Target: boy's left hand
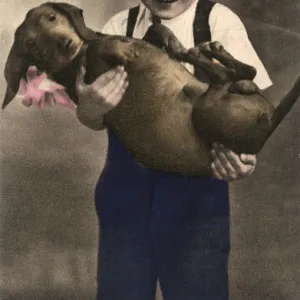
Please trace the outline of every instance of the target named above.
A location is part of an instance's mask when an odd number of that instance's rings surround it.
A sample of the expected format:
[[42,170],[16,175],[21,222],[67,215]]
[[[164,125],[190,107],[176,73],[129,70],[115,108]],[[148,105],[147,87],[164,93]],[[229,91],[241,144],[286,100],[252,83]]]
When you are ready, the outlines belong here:
[[247,154],[243,154],[239,155],[219,144],[214,143],[211,151],[211,155],[213,160],[211,167],[214,177],[221,180],[230,181],[236,180],[250,176],[254,170],[257,162],[256,155]]

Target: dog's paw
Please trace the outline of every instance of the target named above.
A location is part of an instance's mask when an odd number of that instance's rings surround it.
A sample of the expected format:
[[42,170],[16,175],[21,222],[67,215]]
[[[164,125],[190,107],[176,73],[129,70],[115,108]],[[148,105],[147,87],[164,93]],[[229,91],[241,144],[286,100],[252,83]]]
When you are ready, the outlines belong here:
[[125,63],[126,62],[130,62],[137,58],[139,55],[138,51],[133,48],[135,47],[121,47],[123,48],[122,51],[122,57]]
[[211,51],[216,52],[220,52],[224,50],[224,47],[220,42],[216,41],[217,42],[212,42],[210,43],[210,47]]
[[202,53],[206,56],[210,58],[212,58],[213,57],[215,53],[222,52],[224,49],[223,45],[219,42],[215,41],[217,42],[205,42],[198,45],[197,47],[201,53]]
[[198,45],[198,48],[203,51],[218,52],[223,50],[224,48],[222,44],[220,42],[216,41],[214,42],[204,42]]
[[200,56],[202,54],[199,48],[200,47],[194,47],[196,48],[192,48],[188,49],[187,54],[192,57],[196,58]]

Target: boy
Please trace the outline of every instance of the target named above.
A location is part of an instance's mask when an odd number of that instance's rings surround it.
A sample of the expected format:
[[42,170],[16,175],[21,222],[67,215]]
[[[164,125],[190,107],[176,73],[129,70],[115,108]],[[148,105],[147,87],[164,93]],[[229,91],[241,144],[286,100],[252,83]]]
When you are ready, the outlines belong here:
[[[99,217],[101,237],[99,255],[98,282],[98,300],[154,300],[156,284],[158,277],[165,300],[228,300],[228,261],[230,246],[229,218],[230,214],[228,182],[248,176],[253,172],[256,162],[256,156],[244,154],[240,156],[216,143],[212,150],[212,168],[215,178],[193,178],[145,169],[138,165],[113,133],[108,129],[109,144],[106,165],[97,184],[95,194],[96,206]],[[103,116],[120,102],[128,85],[126,71],[120,66],[99,77],[91,86],[85,86],[82,79],[83,74],[78,76],[78,90],[80,102],[77,108],[78,119],[85,125],[94,130],[104,129]],[[164,25],[168,26],[187,49],[194,46],[193,24],[198,6],[199,10],[208,0],[141,0],[133,30],[133,37],[142,38],[151,23],[152,15],[159,17]],[[221,4],[213,3],[208,16],[208,23],[212,40],[217,40],[236,58],[257,68],[257,76],[254,80],[261,89],[265,89],[272,84],[264,67],[248,39],[245,28],[239,18],[230,10]],[[101,31],[108,34],[126,35],[129,10],[125,10],[112,17]],[[194,71],[192,67],[187,65],[188,70]]]

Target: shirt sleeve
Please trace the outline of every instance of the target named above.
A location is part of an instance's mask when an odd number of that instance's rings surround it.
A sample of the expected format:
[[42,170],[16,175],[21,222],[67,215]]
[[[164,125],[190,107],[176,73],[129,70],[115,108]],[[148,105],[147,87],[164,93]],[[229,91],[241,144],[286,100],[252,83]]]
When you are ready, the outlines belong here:
[[257,74],[253,81],[257,84],[259,88],[263,90],[272,85],[272,82],[263,64],[258,56],[249,39],[245,26],[237,15],[228,8],[220,4],[216,4],[210,14],[209,23],[211,29],[212,41],[219,41],[230,54],[237,59],[256,68]]

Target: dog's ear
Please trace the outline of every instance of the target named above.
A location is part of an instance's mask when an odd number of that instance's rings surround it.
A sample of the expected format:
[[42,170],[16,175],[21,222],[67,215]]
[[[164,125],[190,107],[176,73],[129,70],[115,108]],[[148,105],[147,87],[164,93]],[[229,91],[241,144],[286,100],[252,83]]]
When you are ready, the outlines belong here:
[[90,41],[97,39],[98,34],[86,26],[83,15],[83,10],[73,5],[66,3],[56,2],[52,2],[48,4],[52,6],[51,7],[67,16],[69,20],[74,27],[77,33],[83,40],[87,42]]
[[4,74],[7,85],[5,96],[2,105],[3,110],[14,98],[18,92],[21,78],[24,77],[29,66],[29,62],[22,53],[22,47],[19,42],[15,39],[12,47],[9,53],[5,66]]

